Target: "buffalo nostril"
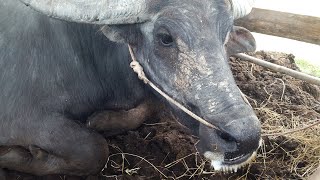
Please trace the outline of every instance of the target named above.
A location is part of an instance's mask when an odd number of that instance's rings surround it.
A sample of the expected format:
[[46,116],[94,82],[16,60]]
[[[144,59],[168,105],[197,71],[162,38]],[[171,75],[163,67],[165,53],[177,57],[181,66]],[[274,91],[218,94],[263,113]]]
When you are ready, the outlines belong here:
[[217,135],[220,140],[220,145],[219,145],[222,151],[225,152],[233,152],[238,150],[238,146],[239,146],[237,142],[236,138],[235,138],[228,133],[223,131],[217,131]]
[[218,131],[218,133],[217,133],[219,137],[228,143],[231,143],[236,142],[236,139],[234,138],[229,134],[225,132]]

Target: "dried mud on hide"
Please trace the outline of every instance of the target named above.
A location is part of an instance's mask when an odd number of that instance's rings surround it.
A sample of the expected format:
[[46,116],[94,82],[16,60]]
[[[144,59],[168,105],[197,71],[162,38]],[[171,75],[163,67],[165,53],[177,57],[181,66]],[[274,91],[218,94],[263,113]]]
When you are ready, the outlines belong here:
[[[151,119],[135,131],[130,131],[124,134],[108,138],[111,153],[106,167],[99,176],[83,177],[52,176],[37,178],[38,179],[86,179],[90,180],[97,179],[200,179],[302,179],[308,176],[320,165],[320,126],[315,126],[307,130],[276,136],[265,136],[263,145],[259,150],[256,160],[236,173],[230,174],[225,174],[213,171],[201,156],[196,153],[194,144],[199,140],[195,137],[191,136],[189,132],[174,121],[169,112],[165,112],[158,118]],[[269,134],[285,132],[292,129],[298,129],[307,125],[320,118],[320,92],[318,87],[279,73],[273,72],[254,64],[231,58],[230,63],[235,79],[239,87],[248,99],[259,118],[262,124],[263,132]],[[294,62],[294,56],[282,53],[266,52],[256,52],[253,56],[293,69],[298,70]],[[36,177],[19,174],[12,172],[12,177],[19,177],[19,179],[32,179]]]

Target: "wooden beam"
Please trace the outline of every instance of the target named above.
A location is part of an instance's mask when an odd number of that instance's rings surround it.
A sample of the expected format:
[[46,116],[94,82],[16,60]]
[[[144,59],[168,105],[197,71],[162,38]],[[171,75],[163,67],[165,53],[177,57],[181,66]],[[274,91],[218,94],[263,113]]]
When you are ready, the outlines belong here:
[[235,25],[244,27],[253,32],[254,32],[282,37],[310,43],[320,45],[320,17],[315,17],[295,14],[257,8],[253,8],[252,12],[247,16],[243,18],[239,19],[235,21]]

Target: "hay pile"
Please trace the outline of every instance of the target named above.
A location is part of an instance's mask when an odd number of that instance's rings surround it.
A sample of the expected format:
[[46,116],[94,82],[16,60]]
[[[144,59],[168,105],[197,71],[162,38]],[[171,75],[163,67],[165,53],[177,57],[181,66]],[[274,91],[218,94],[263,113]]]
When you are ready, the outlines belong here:
[[[264,134],[273,134],[276,136],[264,136],[264,143],[256,160],[252,165],[247,168],[247,173],[243,174],[250,179],[262,178],[265,179],[275,178],[282,179],[298,179],[307,177],[320,165],[320,126],[315,126],[302,130],[303,128],[313,124],[320,119],[320,92],[318,86],[309,84],[285,75],[278,73],[271,72],[266,69],[256,65],[239,60],[231,59],[231,63],[235,77],[240,88],[249,98],[248,98],[256,112],[262,124]],[[299,70],[294,61],[294,56],[282,53],[269,52],[267,53],[262,51],[251,55],[295,70]],[[297,130],[297,132],[285,134],[288,132]]]

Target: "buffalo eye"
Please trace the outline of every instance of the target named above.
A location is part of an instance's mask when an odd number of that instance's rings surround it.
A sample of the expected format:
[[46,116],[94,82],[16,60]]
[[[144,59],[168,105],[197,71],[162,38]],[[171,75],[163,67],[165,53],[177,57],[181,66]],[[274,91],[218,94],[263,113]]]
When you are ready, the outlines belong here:
[[172,36],[168,34],[163,33],[159,33],[157,36],[158,39],[161,44],[162,45],[166,47],[169,47],[173,45],[174,41]]

